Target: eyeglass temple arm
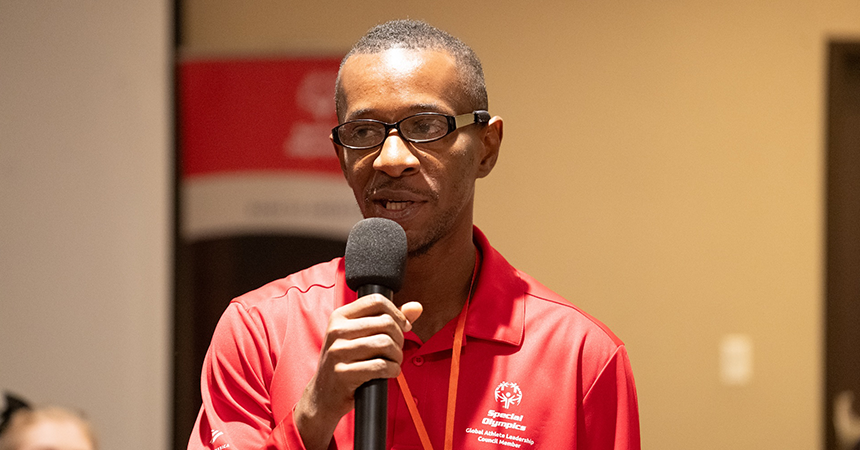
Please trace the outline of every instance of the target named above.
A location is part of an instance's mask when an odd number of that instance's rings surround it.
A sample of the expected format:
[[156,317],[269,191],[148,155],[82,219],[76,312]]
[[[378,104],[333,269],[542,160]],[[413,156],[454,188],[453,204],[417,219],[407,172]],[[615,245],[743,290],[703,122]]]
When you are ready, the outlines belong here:
[[463,114],[455,117],[456,127],[458,128],[475,123],[485,123],[489,122],[491,116],[488,111],[482,110],[478,110],[467,114]]

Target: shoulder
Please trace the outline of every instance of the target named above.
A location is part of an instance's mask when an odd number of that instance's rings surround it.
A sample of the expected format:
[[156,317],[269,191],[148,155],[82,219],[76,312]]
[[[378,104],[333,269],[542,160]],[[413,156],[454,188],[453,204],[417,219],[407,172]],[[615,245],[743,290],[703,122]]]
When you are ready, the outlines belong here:
[[231,306],[237,306],[244,309],[261,308],[269,308],[284,304],[284,299],[291,298],[316,297],[331,294],[342,284],[343,264],[342,258],[336,258],[330,261],[318,264],[280,279],[271,282],[261,287],[235,298],[231,302]]
[[221,316],[213,334],[210,350],[215,357],[230,360],[237,351],[244,354],[264,353],[279,354],[286,336],[314,338],[323,330],[330,314],[345,297],[338,291],[343,285],[341,257],[331,261],[319,264],[270,283],[233,299]]
[[343,288],[344,284],[342,258],[336,258],[274,281],[233,299],[220,318],[213,337],[213,344],[220,340],[232,341],[238,340],[240,336],[250,336],[257,340],[263,338],[280,340],[290,330],[299,327],[306,329],[315,329],[326,323],[331,312],[344,302]]
[[531,276],[511,266],[502,267],[497,257],[493,272],[482,272],[482,279],[476,291],[474,309],[484,317],[493,317],[493,326],[485,325],[485,334],[513,343],[526,342],[532,345],[537,341],[546,345],[559,346],[568,350],[581,347],[588,348],[590,352],[611,353],[625,344],[608,326],[573,303],[547,287]]
[[523,280],[525,287],[525,296],[527,300],[526,308],[532,321],[538,319],[545,323],[550,323],[575,332],[593,340],[601,340],[606,345],[613,347],[619,347],[624,345],[623,341],[605,324],[573,303],[545,286],[529,275],[521,271],[517,270],[518,277]]
[[[602,322],[542,284],[534,278],[511,265],[489,242],[485,235],[475,226],[474,233],[475,241],[483,254],[483,263],[476,295],[492,299],[493,307],[498,308],[509,303],[512,311],[524,311],[526,332],[534,336],[536,330],[542,332],[537,334],[556,342],[567,339],[591,346],[601,346],[610,351],[623,346],[623,342]],[[516,319],[510,319],[511,325],[516,325]]]
[[625,345],[608,326],[580,308],[541,284],[528,275],[519,271],[519,275],[526,285],[525,296],[525,347],[540,353],[542,361],[552,361],[552,366],[561,371],[565,367],[574,369],[581,384],[581,392],[588,393],[603,376],[608,380],[626,380],[632,377]]

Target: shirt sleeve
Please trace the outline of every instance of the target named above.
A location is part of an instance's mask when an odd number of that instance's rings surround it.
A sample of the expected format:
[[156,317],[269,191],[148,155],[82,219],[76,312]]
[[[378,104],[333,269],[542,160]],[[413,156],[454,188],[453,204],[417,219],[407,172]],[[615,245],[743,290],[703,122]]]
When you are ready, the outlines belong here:
[[637,394],[631,368],[626,349],[623,345],[618,347],[584,397],[582,421],[577,438],[579,448],[593,450],[641,450]]
[[188,450],[208,449],[213,450],[236,449],[240,450],[285,449],[303,450],[304,446],[294,422],[292,411],[278,423],[274,423],[269,389],[275,366],[273,359],[278,352],[270,347],[271,338],[257,310],[233,302],[224,313],[217,326],[204,362],[201,378],[202,406],[188,444]]

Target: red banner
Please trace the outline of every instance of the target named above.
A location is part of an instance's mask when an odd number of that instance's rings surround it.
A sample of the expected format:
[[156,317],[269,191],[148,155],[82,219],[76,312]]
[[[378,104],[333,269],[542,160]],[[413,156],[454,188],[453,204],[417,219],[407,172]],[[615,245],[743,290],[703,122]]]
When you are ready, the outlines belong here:
[[194,239],[241,234],[277,233],[295,235],[313,235],[332,238],[345,238],[351,226],[361,218],[350,191],[344,181],[329,136],[337,122],[334,106],[334,86],[340,58],[299,58],[289,59],[199,60],[182,62],[179,66],[179,114],[183,207],[183,233],[186,238]]
[[334,84],[340,59],[308,59],[195,61],[183,62],[179,68],[182,169],[184,177],[236,171],[305,171],[340,173],[333,149],[328,137],[337,120],[334,109]]

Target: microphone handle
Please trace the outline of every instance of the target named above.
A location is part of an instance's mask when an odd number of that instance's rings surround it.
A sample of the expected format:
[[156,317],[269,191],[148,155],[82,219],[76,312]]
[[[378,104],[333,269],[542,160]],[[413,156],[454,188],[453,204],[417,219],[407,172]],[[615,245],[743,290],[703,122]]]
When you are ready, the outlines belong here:
[[[354,450],[385,450],[387,434],[387,379],[373,379],[361,385],[355,392],[355,415],[354,438]],[[357,291],[358,298],[375,293],[381,294],[390,300],[393,300],[393,291],[383,286],[377,285],[363,285]]]

